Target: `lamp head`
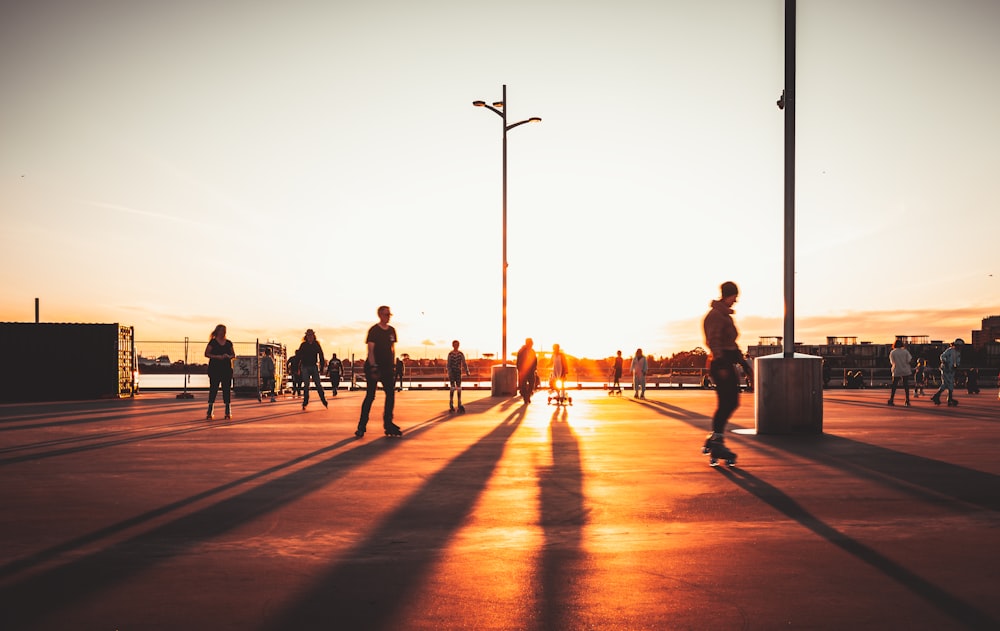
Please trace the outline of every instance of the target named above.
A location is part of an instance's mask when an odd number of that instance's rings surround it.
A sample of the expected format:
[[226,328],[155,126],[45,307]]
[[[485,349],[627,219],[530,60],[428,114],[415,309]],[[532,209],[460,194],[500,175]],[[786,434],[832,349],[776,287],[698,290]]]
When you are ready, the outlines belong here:
[[528,122],[533,123],[541,122],[543,120],[539,117],[533,117],[529,119],[528,118]]
[[474,106],[479,107],[483,107],[487,104],[484,101],[478,100],[472,103]]
[[504,102],[500,101],[498,101],[493,103],[493,106],[497,108],[503,108],[504,106]]

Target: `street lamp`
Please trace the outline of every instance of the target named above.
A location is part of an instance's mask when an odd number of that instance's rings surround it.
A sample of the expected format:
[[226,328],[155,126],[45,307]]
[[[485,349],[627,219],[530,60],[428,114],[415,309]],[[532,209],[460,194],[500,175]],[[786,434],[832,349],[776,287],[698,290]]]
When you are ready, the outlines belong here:
[[[502,120],[502,262],[502,370],[506,369],[508,361],[507,346],[507,206],[507,135],[508,131],[526,123],[542,122],[540,117],[533,117],[510,124],[507,123],[506,108],[506,85],[504,84],[502,90],[502,100],[488,105],[485,101],[474,101],[473,105],[477,107],[483,107],[496,113]],[[496,375],[494,377],[493,394],[514,394],[513,390],[507,392],[509,385],[505,383],[503,387],[498,387]]]

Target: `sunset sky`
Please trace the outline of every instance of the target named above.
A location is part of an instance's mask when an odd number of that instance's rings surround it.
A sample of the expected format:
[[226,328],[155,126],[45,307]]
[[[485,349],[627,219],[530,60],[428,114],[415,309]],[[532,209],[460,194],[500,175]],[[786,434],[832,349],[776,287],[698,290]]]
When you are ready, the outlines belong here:
[[[509,133],[509,353],[530,335],[543,350],[558,342],[572,356],[605,357],[620,349],[662,355],[704,345],[699,324],[722,280],[735,280],[743,291],[735,310],[743,347],[783,331],[783,113],[774,105],[783,87],[783,2],[778,0],[512,1],[499,4],[437,0],[423,2],[36,0],[5,5],[0,25],[0,213],[1,321],[32,321],[36,296],[45,322],[117,322],[135,326],[137,340],[206,340],[217,322],[227,323],[232,340],[274,339],[296,346],[305,328],[314,328],[328,351],[361,353],[378,304],[391,305],[402,353],[443,357],[456,337],[471,358],[501,351],[501,126],[499,117],[470,103],[498,101],[507,83],[509,123],[537,115],[544,120]],[[985,316],[1000,315],[1000,3],[993,0],[799,0],[796,339],[821,344],[829,334],[882,343],[899,334],[966,339]]]

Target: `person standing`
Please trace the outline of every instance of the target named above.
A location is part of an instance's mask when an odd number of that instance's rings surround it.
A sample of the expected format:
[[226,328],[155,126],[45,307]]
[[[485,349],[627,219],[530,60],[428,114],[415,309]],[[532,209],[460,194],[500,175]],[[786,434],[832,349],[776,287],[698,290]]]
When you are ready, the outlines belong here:
[[739,384],[735,366],[741,364],[746,374],[752,377],[753,369],[746,361],[737,343],[738,332],[732,317],[733,307],[738,298],[739,290],[735,283],[727,281],[720,286],[721,298],[711,302],[711,308],[703,322],[704,334],[711,358],[709,368],[711,377],[716,386],[717,408],[712,419],[712,432],[706,440],[703,452],[712,454],[710,463],[714,465],[718,456],[724,457],[731,464],[735,464],[736,454],[726,448],[724,442],[724,434],[727,422],[739,405]]
[[459,350],[460,342],[454,339],[452,343],[453,350],[448,353],[447,360],[447,366],[450,389],[449,394],[449,412],[455,412],[454,400],[457,392],[458,413],[465,413],[465,409],[462,403],[462,375],[471,376],[464,353]]
[[328,374],[331,384],[332,391],[331,396],[337,396],[339,391],[339,387],[343,371],[343,366],[342,361],[338,358],[336,353],[333,353],[331,358],[328,363]]
[[966,385],[968,394],[972,395],[976,395],[980,394],[980,388],[978,383],[979,373],[978,368],[973,367],[967,370],[967,378]]
[[913,393],[914,397],[918,397],[923,394],[925,394],[926,378],[926,361],[923,357],[916,361],[916,365],[914,375],[914,389]]
[[531,337],[525,339],[525,343],[518,351],[516,357],[516,364],[518,372],[518,390],[525,404],[530,403],[532,393],[534,392],[537,381],[537,357],[533,347],[533,341]]
[[395,329],[388,324],[392,314],[389,307],[382,305],[377,310],[379,321],[369,329],[366,340],[367,346],[367,356],[364,366],[366,381],[366,395],[362,405],[360,418],[355,435],[362,438],[365,434],[371,408],[375,398],[378,384],[382,384],[385,396],[385,403],[383,413],[383,424],[386,435],[401,436],[401,429],[393,423],[394,397],[395,393],[394,386],[395,344],[398,342]]
[[297,352],[299,357],[302,376],[303,398],[302,407],[304,411],[309,403],[310,381],[313,382],[323,406],[327,409],[328,405],[320,378],[320,372],[325,364],[325,358],[320,344],[316,338],[314,330],[310,328],[305,333],[301,344]]
[[213,331],[204,353],[205,357],[209,359],[208,372],[210,387],[206,420],[214,420],[214,406],[220,386],[222,390],[223,400],[225,407],[225,419],[231,419],[231,391],[233,380],[233,362],[235,355],[233,344],[226,336],[228,328],[222,324],[218,324]]
[[394,371],[395,383],[397,391],[402,391],[402,386],[404,374],[404,364],[401,358],[397,358],[394,367]]
[[261,359],[260,366],[260,372],[262,384],[261,393],[270,392],[270,401],[276,403],[275,364],[271,347],[265,347],[264,354]]
[[897,388],[901,381],[904,390],[905,396],[904,406],[911,406],[910,400],[909,381],[912,370],[911,366],[912,356],[906,348],[902,340],[897,339],[894,344],[894,348],[889,354],[889,358],[892,378],[890,396],[887,403],[890,406],[895,406],[894,399]]
[[646,381],[646,377],[648,370],[648,362],[641,348],[638,348],[631,362],[631,367],[633,379],[633,386],[634,394],[632,398],[645,399]]
[[288,360],[287,369],[292,381],[292,391],[293,397],[301,396],[302,384],[301,358],[297,349],[292,357]]
[[964,340],[958,337],[940,356],[941,384],[937,391],[932,395],[931,400],[935,405],[941,405],[941,394],[946,390],[948,394],[947,406],[957,406],[958,402],[953,395],[955,384],[955,372],[960,364],[961,354],[961,349],[964,344]]

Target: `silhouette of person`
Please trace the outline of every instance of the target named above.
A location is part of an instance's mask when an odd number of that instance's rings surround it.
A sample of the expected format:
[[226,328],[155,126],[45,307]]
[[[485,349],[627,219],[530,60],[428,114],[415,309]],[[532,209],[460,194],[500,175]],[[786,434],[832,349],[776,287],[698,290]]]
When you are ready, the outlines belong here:
[[978,368],[973,367],[967,370],[967,380],[966,385],[968,394],[972,395],[976,394],[980,394],[980,388],[978,383],[979,373]]
[[464,413],[465,409],[462,403],[462,377],[463,373],[467,376],[471,375],[463,352],[459,350],[460,342],[454,339],[452,343],[453,350],[448,353],[447,360],[447,366],[450,390],[449,391],[449,412],[455,412],[454,400],[457,392],[458,413]]
[[746,374],[753,375],[753,368],[746,361],[737,343],[738,331],[732,318],[733,306],[738,299],[739,289],[735,283],[728,281],[720,285],[721,299],[711,301],[711,308],[704,320],[703,325],[706,342],[711,354],[710,375],[716,386],[717,408],[712,419],[712,432],[706,441],[706,450],[724,446],[724,434],[727,422],[739,405],[739,383],[735,366],[742,365]]
[[918,397],[923,394],[925,394],[925,389],[927,381],[926,370],[926,359],[922,358],[917,360],[914,375],[914,389],[913,393],[914,397]]
[[325,408],[329,406],[320,379],[320,372],[326,363],[323,351],[313,329],[309,328],[305,333],[301,344],[297,352],[300,359],[300,364],[303,386],[303,394],[302,409],[305,410],[309,403],[310,381],[314,384],[322,404]]
[[612,389],[620,393],[621,389],[620,379],[621,379],[623,372],[623,362],[622,351],[618,349],[617,355],[614,361]]
[[302,384],[301,358],[297,349],[292,357],[288,359],[287,367],[292,383],[292,391],[293,397],[301,396]]
[[263,356],[260,361],[260,372],[262,384],[261,389],[261,395],[266,392],[270,392],[270,398],[271,402],[276,402],[276,396],[275,371],[276,369],[272,349],[269,347],[265,347]]
[[524,345],[518,350],[516,358],[516,364],[518,372],[518,390],[525,404],[530,403],[532,393],[534,392],[537,381],[537,357],[533,347],[533,341],[530,337],[525,340]]
[[375,398],[378,384],[382,384],[385,397],[383,416],[383,425],[386,435],[401,435],[401,429],[393,423],[394,397],[395,393],[394,384],[395,346],[397,342],[396,330],[389,324],[391,313],[389,306],[382,305],[377,310],[379,321],[369,329],[366,340],[367,346],[367,357],[364,365],[366,381],[366,395],[362,405],[360,418],[355,435],[360,438],[365,434],[371,408]]
[[232,342],[226,338],[227,330],[226,325],[218,324],[213,331],[204,353],[205,357],[209,359],[208,372],[210,386],[208,398],[208,407],[205,420],[214,420],[214,405],[221,385],[223,400],[225,407],[225,419],[231,419],[231,391],[233,380],[233,361],[236,356]]
[[395,381],[396,389],[401,392],[403,388],[402,387],[405,366],[401,358],[397,358],[395,362],[394,369]]
[[331,358],[328,363],[328,374],[331,384],[332,391],[331,396],[337,396],[339,391],[339,387],[343,371],[343,366],[342,361],[338,358],[336,353],[333,353]]

